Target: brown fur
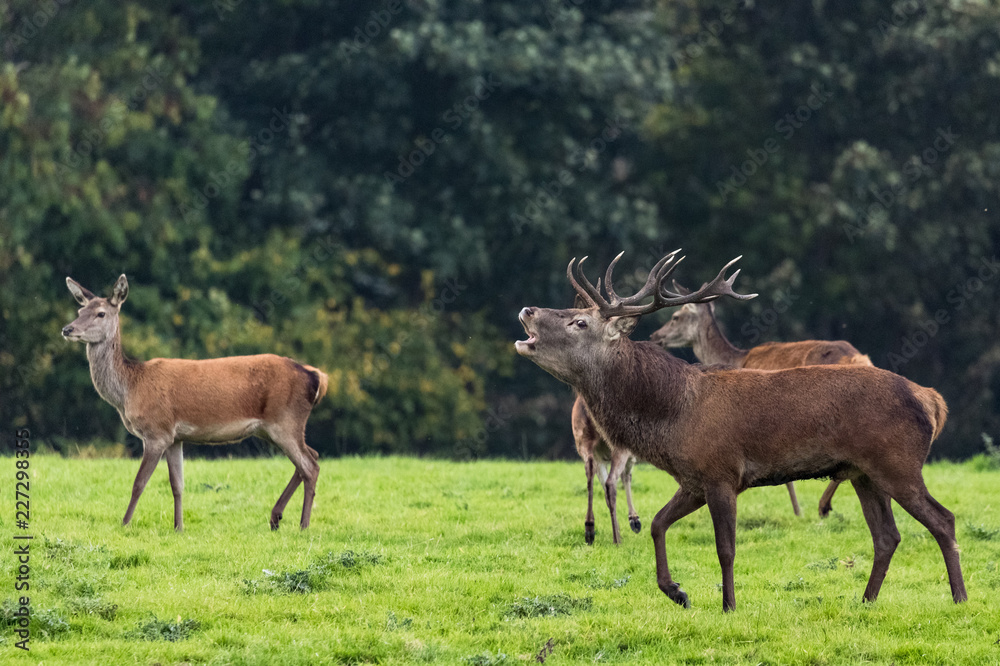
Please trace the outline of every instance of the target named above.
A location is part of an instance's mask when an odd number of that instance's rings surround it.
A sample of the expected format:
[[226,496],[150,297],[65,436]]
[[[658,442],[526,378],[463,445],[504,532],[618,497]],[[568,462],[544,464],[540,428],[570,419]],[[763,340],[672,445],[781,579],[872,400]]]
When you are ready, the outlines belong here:
[[131,520],[136,504],[160,458],[166,457],[175,506],[174,528],[183,529],[183,441],[218,445],[240,441],[250,436],[258,436],[280,447],[296,467],[294,475],[271,512],[270,526],[276,530],[286,504],[299,483],[306,482],[301,527],[309,525],[318,471],[318,453],[305,443],[305,425],[312,408],[326,394],[328,378],[321,370],[272,354],[233,357],[205,360],[157,359],[141,362],[126,359],[122,352],[118,311],[129,290],[124,274],[115,286],[112,298],[99,298],[67,277],[67,285],[82,306],[77,319],[62,330],[65,338],[87,343],[87,354],[95,387],[100,395],[117,409],[128,431],[143,440],[143,457],[123,522],[126,526]]
[[[692,346],[699,360],[706,363],[724,363],[739,368],[769,370],[776,370],[811,365],[872,365],[868,356],[862,354],[851,344],[843,340],[833,341],[812,340],[793,342],[767,342],[745,351],[733,345],[723,333],[716,318],[713,303],[687,304],[675,312],[670,321],[652,334],[651,339],[666,347]],[[833,478],[820,499],[818,510],[821,518],[825,518],[832,510],[832,499],[841,481]],[[786,483],[795,515],[801,515],[793,482]],[[682,293],[690,292],[675,283],[675,287]]]
[[937,393],[887,371],[864,365],[818,365],[771,371],[692,366],[670,356],[656,344],[628,340],[637,317],[605,316],[597,303],[592,308],[561,310],[524,308],[519,316],[530,337],[515,344],[517,351],[580,392],[599,432],[612,447],[626,450],[670,473],[680,486],[673,499],[655,516],[652,526],[658,585],[669,598],[686,606],[689,598],[671,578],[666,558],[665,533],[670,524],[707,504],[713,521],[723,581],[723,610],[735,608],[734,570],[737,494],[750,487],[825,476],[852,479],[873,539],[875,556],[864,600],[876,599],[899,539],[889,500],[894,499],[932,533],[943,552],[954,602],[967,599],[955,539],[954,516],[928,494],[921,471],[933,438],[943,423],[943,400]]

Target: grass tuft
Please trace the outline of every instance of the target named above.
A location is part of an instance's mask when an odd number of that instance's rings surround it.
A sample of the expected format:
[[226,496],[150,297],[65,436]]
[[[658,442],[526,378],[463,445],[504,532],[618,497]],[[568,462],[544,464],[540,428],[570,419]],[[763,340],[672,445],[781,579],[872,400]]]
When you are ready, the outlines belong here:
[[304,569],[285,571],[274,571],[263,569],[264,579],[243,579],[244,592],[249,595],[266,594],[286,594],[293,593],[306,594],[324,589],[331,574],[338,570],[353,570],[381,563],[383,559],[381,555],[368,552],[357,553],[349,550],[340,553],[330,552]]
[[462,658],[462,662],[474,666],[495,666],[507,662],[507,655],[498,651],[495,655],[487,650],[482,653],[468,656]]
[[571,614],[577,610],[589,610],[592,606],[592,598],[588,597],[580,598],[574,598],[564,594],[548,595],[522,598],[510,603],[506,607],[503,615],[505,619],[529,618],[538,617],[552,617]]
[[134,635],[141,640],[154,641],[162,640],[170,642],[175,642],[186,639],[201,627],[201,623],[193,619],[182,619],[179,615],[176,621],[171,622],[158,619],[155,615],[151,615],[150,619],[140,625]]
[[966,522],[966,532],[974,539],[982,541],[991,541],[1000,539],[1000,528],[991,528],[984,525],[976,525],[970,522]]

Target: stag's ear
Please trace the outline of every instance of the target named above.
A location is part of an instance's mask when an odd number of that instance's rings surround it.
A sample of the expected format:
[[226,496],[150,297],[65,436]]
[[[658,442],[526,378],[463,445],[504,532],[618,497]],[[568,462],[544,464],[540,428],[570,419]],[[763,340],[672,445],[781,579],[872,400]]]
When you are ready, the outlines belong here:
[[110,305],[117,307],[121,305],[126,299],[128,295],[128,282],[126,277],[123,273],[118,279],[113,289],[112,295],[109,300]]
[[71,278],[67,276],[66,281],[67,287],[78,303],[83,306],[86,306],[91,299],[95,298],[95,295]]
[[623,337],[628,337],[638,324],[640,316],[622,316],[609,318],[607,330],[607,339],[613,341]]
[[576,309],[587,309],[589,306],[580,294],[576,294],[574,299],[574,303],[573,307]]

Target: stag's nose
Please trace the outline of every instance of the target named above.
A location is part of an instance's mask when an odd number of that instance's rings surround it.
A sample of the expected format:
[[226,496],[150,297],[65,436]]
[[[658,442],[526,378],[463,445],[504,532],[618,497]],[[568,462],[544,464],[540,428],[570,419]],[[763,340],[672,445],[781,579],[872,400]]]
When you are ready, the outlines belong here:
[[73,329],[73,328],[70,324],[62,329],[62,334],[63,336],[67,336],[72,333]]
[[535,308],[530,307],[526,307],[521,310],[519,317],[522,319],[530,317],[534,314]]

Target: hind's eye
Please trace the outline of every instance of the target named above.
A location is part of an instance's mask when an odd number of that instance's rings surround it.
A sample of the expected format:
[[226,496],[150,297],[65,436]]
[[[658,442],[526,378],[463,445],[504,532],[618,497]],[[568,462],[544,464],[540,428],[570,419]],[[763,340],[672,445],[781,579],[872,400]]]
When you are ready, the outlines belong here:
[[97,314],[97,317],[102,318],[106,316],[106,313],[102,311]]

